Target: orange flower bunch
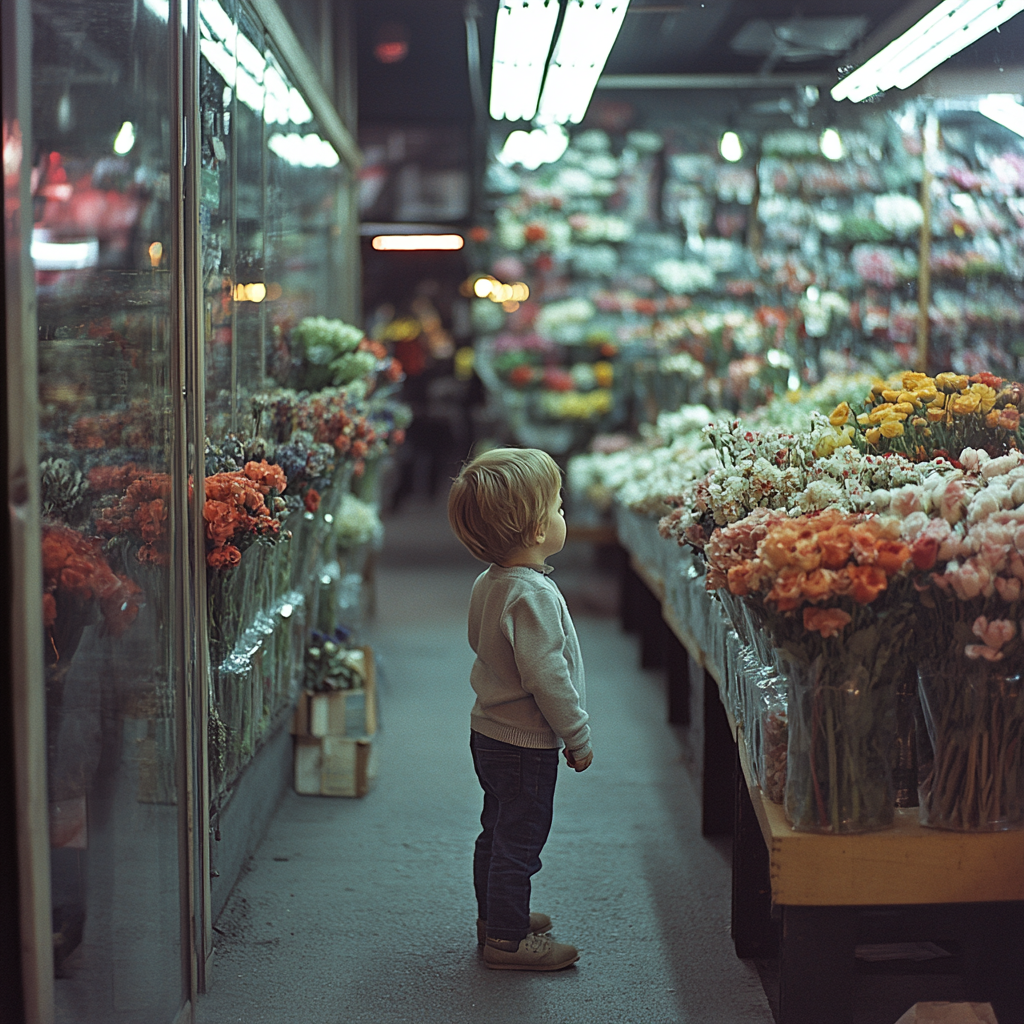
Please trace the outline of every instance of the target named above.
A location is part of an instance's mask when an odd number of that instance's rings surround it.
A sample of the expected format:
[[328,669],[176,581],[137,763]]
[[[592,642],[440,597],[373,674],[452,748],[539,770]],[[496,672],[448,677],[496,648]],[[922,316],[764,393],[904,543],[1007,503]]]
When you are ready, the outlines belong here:
[[125,493],[115,504],[100,511],[96,520],[96,529],[102,534],[109,536],[124,535],[140,539],[142,543],[136,555],[139,562],[165,566],[169,564],[168,535],[168,505],[171,487],[169,475],[164,473],[139,472],[133,463],[123,467],[102,467],[111,472],[99,475],[97,470],[90,471],[90,483],[94,486],[114,479],[119,471],[135,469],[137,477],[127,487]]
[[97,466],[90,470],[87,475],[91,488],[96,492],[125,491],[131,483],[140,478],[146,471],[135,463],[131,462],[120,466]]
[[114,636],[121,636],[138,614],[141,588],[130,579],[115,574],[105,559],[99,538],[87,538],[73,529],[56,525],[44,525],[42,532],[43,594],[43,627],[52,632],[61,614],[71,614],[71,608],[97,602],[107,630]]
[[157,428],[156,416],[148,402],[137,400],[131,403],[127,409],[90,416],[81,416],[69,427],[69,440],[76,449],[98,449],[117,446],[152,448],[156,442]]
[[816,607],[847,597],[856,605],[872,604],[910,561],[910,549],[899,540],[899,521],[861,514],[850,514],[831,509],[790,519],[768,521],[752,559],[733,559],[731,565],[710,566],[709,579],[713,571],[724,572],[726,584],[731,594],[742,597],[757,595],[781,613],[803,608],[804,628],[828,637],[842,630],[852,617],[844,609]]
[[219,473],[205,479],[205,500],[203,513],[208,552],[207,563],[214,568],[230,568],[239,564],[242,550],[258,538],[276,539],[280,530],[280,522],[270,514],[265,499],[273,491],[281,494],[286,486],[286,478],[280,467],[263,461],[247,463],[242,472]]

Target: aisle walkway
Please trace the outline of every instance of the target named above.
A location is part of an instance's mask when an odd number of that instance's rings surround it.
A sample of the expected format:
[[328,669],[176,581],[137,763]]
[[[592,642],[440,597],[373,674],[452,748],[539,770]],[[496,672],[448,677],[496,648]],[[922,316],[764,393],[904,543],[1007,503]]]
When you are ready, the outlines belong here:
[[378,574],[376,619],[366,631],[382,666],[378,784],[364,800],[305,798],[288,792],[261,846],[219,920],[213,992],[199,1001],[198,1024],[344,1024],[360,1021],[388,1024],[768,1024],[772,1019],[754,967],[736,959],[729,936],[729,847],[700,838],[698,801],[665,714],[662,678],[638,669],[635,642],[621,632],[614,614],[614,580],[593,570],[588,547],[573,546],[551,560],[578,625],[586,668],[595,750],[594,766],[579,776],[565,768],[559,776],[554,827],[534,889],[533,907],[553,916],[555,937],[580,946],[579,965],[553,974],[487,971],[477,954],[470,868],[481,800],[468,752],[469,669],[473,658],[465,640],[466,601],[479,565],[460,549],[447,530],[442,505],[419,502],[388,520],[386,546]]

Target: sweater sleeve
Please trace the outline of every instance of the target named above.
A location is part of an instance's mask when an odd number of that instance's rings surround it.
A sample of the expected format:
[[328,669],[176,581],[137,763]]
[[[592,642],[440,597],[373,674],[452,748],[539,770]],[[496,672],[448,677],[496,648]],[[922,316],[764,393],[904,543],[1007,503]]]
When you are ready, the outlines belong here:
[[585,756],[590,749],[589,717],[581,705],[580,696],[573,684],[571,669],[565,655],[566,636],[562,624],[560,607],[554,596],[540,592],[521,597],[511,608],[510,638],[523,688],[532,695],[544,718],[569,751]]

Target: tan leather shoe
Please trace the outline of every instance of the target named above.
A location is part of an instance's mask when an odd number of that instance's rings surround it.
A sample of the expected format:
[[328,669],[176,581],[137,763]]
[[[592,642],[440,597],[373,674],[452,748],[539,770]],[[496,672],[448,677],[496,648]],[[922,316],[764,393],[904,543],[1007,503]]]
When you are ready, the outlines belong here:
[[[552,929],[552,923],[550,917],[545,914],[531,912],[529,916],[529,927],[530,933],[537,934],[547,933]],[[477,919],[477,933],[478,945],[484,947],[486,936],[486,921],[482,919]]]
[[561,970],[575,963],[579,958],[579,953],[575,946],[556,942],[547,934],[530,934],[517,944],[488,937],[484,945],[483,957],[487,967],[491,969],[549,971]]

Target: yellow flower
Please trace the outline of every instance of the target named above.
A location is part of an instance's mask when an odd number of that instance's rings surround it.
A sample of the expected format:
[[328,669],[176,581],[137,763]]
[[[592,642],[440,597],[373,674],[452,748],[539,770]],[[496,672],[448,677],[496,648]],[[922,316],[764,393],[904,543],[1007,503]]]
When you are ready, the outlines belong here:
[[955,374],[951,372],[939,373],[934,380],[937,388],[942,391],[948,393],[960,391],[967,385],[968,380],[967,376]]
[[868,415],[870,424],[878,424],[892,412],[893,408],[892,403],[884,403],[871,410]]
[[976,383],[971,386],[970,391],[978,395],[980,402],[980,413],[986,413],[994,407],[997,395],[996,391],[991,387],[982,383]]
[[941,422],[947,416],[945,411],[942,407],[931,406],[926,411],[927,420],[933,423]]
[[929,386],[934,387],[934,381],[927,374],[913,371],[908,371],[903,373],[901,379],[903,387],[906,391],[915,391],[919,390],[923,387]]
[[872,385],[871,393],[868,397],[867,401],[871,401],[873,395],[880,395],[888,386],[879,380]]
[[921,402],[916,393],[904,391],[905,392],[901,392],[897,400],[897,404],[901,404],[910,403],[916,407],[920,406]]
[[918,416],[911,421],[912,425],[916,428],[926,427],[928,421],[923,418]]
[[882,391],[881,396],[886,403],[894,403],[900,400],[900,392],[896,390],[887,389]]
[[868,443],[875,445],[879,443],[881,436],[881,432],[879,428],[874,428],[874,427],[866,431],[865,437]]
[[893,407],[896,411],[905,415],[910,415],[915,411],[915,407],[914,403],[901,401]]
[[848,424],[838,431],[839,437],[837,441],[837,447],[852,446],[855,433],[855,429],[852,424]]
[[832,412],[829,417],[829,423],[835,427],[840,427],[846,424],[850,416],[851,412],[849,404],[844,400]]
[[881,424],[879,429],[882,436],[891,439],[903,435],[904,431],[903,423],[895,420],[887,420]]
[[937,391],[933,382],[931,384],[913,391],[914,396],[921,402],[926,403],[934,401],[937,396]]
[[602,388],[607,388],[611,387],[614,379],[614,371],[612,363],[605,361],[598,361],[593,364],[593,368],[597,385]]
[[977,393],[969,390],[960,394],[951,396],[949,406],[951,412],[957,415],[968,415],[977,411],[981,403],[981,398]]
[[870,421],[870,415],[867,413],[863,413],[857,416],[857,423],[861,425],[867,425]]
[[993,429],[997,427],[1000,413],[1000,411],[993,409],[987,413],[985,420],[986,427]]

